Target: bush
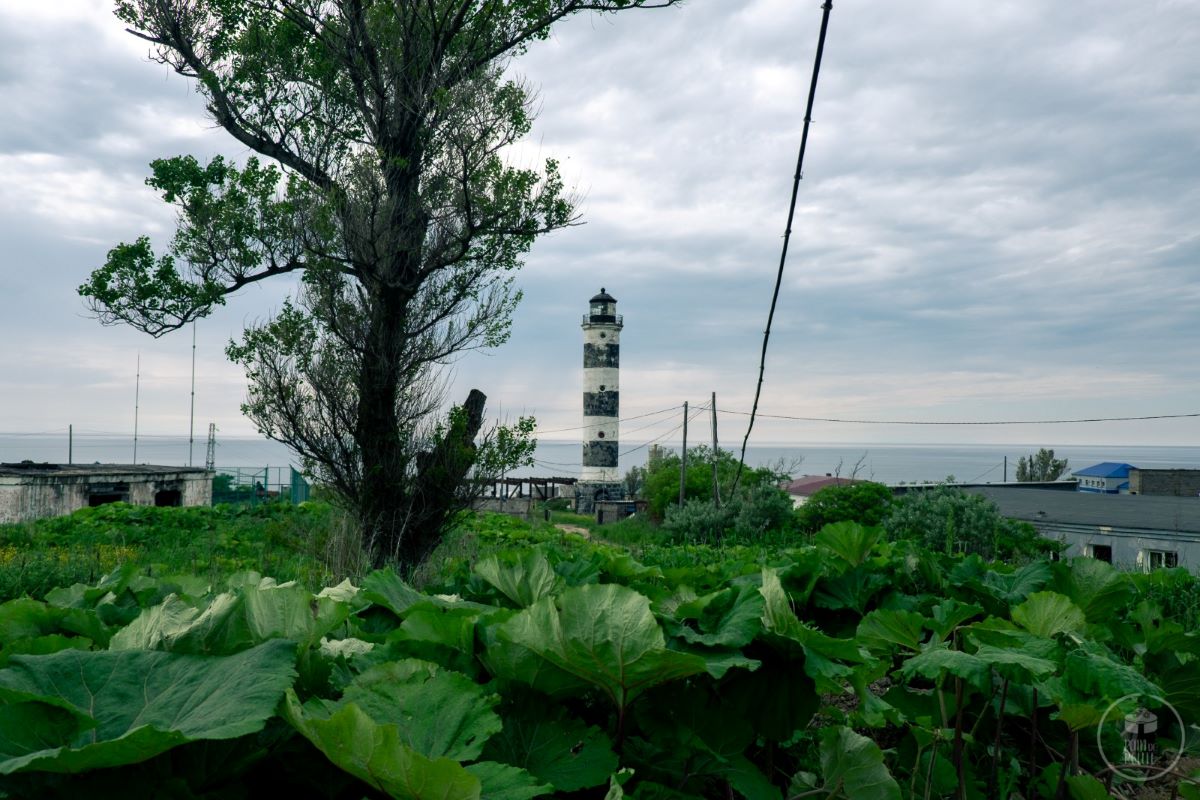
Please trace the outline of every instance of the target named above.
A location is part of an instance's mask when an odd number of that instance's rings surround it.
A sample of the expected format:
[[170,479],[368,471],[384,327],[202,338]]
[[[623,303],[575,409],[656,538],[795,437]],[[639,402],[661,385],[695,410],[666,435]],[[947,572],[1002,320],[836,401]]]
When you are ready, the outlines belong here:
[[683,506],[668,506],[663,527],[668,541],[716,544],[730,542],[754,544],[786,538],[794,532],[795,520],[790,498],[786,493],[769,484],[761,484],[747,490],[718,509],[709,500],[691,499]]
[[946,486],[913,491],[895,500],[883,524],[890,539],[904,539],[917,541],[925,548],[950,555],[960,553],[977,554],[986,559],[1005,559],[1041,555],[1057,549],[1058,545],[1041,537],[1031,525],[1002,517],[995,503],[982,496]]
[[885,485],[871,482],[829,486],[819,490],[797,511],[799,529],[806,533],[815,533],[828,524],[845,521],[857,522],[866,526],[877,526],[881,524],[891,508],[894,498],[891,490]]
[[[645,476],[643,490],[651,515],[658,520],[664,519],[668,508],[678,505],[680,481],[680,455],[669,452],[654,463]],[[688,465],[685,478],[685,500],[702,500],[711,504],[713,481],[713,450],[706,446],[688,448]],[[716,454],[718,481],[721,499],[725,501],[729,498],[739,462],[731,452],[719,449]],[[739,492],[763,485],[775,486],[781,477],[771,468],[745,468],[739,482]]]

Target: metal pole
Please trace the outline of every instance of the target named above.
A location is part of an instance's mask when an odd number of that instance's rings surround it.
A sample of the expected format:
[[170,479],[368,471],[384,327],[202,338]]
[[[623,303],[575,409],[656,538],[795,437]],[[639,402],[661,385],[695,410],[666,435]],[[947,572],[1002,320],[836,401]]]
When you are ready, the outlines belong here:
[[711,418],[712,440],[712,466],[713,488],[713,499],[715,507],[719,508],[721,504],[719,491],[718,470],[718,457],[717,414],[715,392],[713,392],[711,398]]
[[196,324],[194,320],[193,325],[192,360],[191,371],[191,392],[190,407],[189,430],[189,446],[188,467],[193,466],[194,421],[195,391],[195,372],[196,350]]
[[140,351],[137,356],[137,368],[135,380],[135,418],[133,448],[133,464],[137,463],[138,424],[138,416],[140,396]]
[[1007,483],[1007,456],[1004,457],[1003,478],[1003,482]]
[[682,447],[680,475],[679,506],[683,506],[685,501],[686,473],[687,465],[687,434],[688,412],[688,403],[686,400],[683,405]]

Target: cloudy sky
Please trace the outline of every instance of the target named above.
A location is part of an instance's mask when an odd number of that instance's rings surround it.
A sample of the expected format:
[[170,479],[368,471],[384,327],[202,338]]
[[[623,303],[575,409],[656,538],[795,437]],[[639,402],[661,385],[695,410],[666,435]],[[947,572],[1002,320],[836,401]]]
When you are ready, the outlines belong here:
[[[769,414],[875,420],[972,421],[1185,414],[1200,411],[1200,9],[1194,0],[1041,2],[837,0],[833,8],[791,249],[773,335],[761,409]],[[540,115],[532,136],[511,154],[522,164],[556,156],[581,197],[585,223],[537,243],[518,281],[526,294],[507,346],[453,364],[453,394],[479,387],[503,416],[532,412],[547,431],[580,424],[581,314],[603,284],[623,312],[622,417],[705,400],[715,390],[722,409],[749,410],[784,222],[820,15],[818,0],[692,0],[678,9],[572,19],[513,66],[539,90]],[[187,432],[191,338],[183,332],[158,340],[89,320],[75,290],[113,245],[144,234],[165,242],[174,216],[143,183],[149,160],[182,153],[248,155],[205,118],[201,99],[187,82],[148,60],[145,45],[127,34],[102,0],[0,1],[0,342],[0,432],[132,429],[135,364],[141,359],[141,430],[161,434]],[[754,441],[1198,444],[1200,420],[1194,419],[1064,426],[952,427],[870,426],[763,419]],[[259,284],[198,326],[196,428],[215,422],[226,435],[254,433],[238,411],[245,382],[221,351],[246,322],[271,314],[289,287]],[[662,427],[627,425],[623,441],[644,440],[671,427]],[[741,436],[743,417],[722,417],[722,439]]]

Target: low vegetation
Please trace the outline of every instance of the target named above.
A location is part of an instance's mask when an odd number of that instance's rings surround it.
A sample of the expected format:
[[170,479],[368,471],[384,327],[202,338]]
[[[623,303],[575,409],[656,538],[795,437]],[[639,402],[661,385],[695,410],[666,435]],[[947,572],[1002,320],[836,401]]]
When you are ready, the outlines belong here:
[[[0,604],[0,797],[247,797],[269,792],[333,798],[699,798],[890,800],[897,798],[1093,798],[1138,789],[1108,768],[1101,753],[1121,753],[1118,719],[1139,703],[1159,704],[1159,747],[1170,753],[1185,737],[1163,700],[1188,724],[1200,715],[1200,589],[1186,569],[1129,574],[1094,560],[1053,561],[1032,550],[994,562],[931,522],[928,535],[890,535],[887,520],[912,521],[961,501],[929,491],[889,506],[875,526],[839,519],[812,533],[772,531],[757,537],[678,537],[639,518],[601,527],[559,511],[530,523],[499,515],[463,516],[424,567],[402,577],[389,570],[332,569],[328,545],[340,523],[329,506],[195,509],[100,508],[36,525],[4,528],[3,552],[107,552],[117,569]],[[1165,784],[1184,798],[1199,796],[1182,772]],[[286,582],[247,566],[269,563]]]

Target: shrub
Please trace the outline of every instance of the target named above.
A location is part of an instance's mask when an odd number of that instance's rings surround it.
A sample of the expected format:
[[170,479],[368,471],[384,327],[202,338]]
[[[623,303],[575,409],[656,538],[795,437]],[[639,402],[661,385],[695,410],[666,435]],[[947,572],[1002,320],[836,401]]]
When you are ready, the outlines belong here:
[[1058,545],[1041,537],[1031,525],[1002,517],[995,503],[982,496],[943,485],[910,492],[894,501],[890,511],[884,520],[884,526],[890,539],[905,539],[918,541],[924,547],[950,555],[960,553],[977,554],[987,559],[1002,559],[1040,555],[1056,550]]
[[871,482],[830,486],[818,490],[797,512],[799,530],[808,533],[815,533],[828,524],[846,521],[856,522],[868,526],[876,526],[881,524],[891,508],[893,501],[892,491],[885,485]]
[[761,484],[750,488],[719,508],[709,500],[691,499],[683,506],[668,506],[663,526],[668,540],[676,542],[696,542],[714,544],[727,542],[758,543],[786,538],[794,531],[795,520],[789,495],[772,485]]

